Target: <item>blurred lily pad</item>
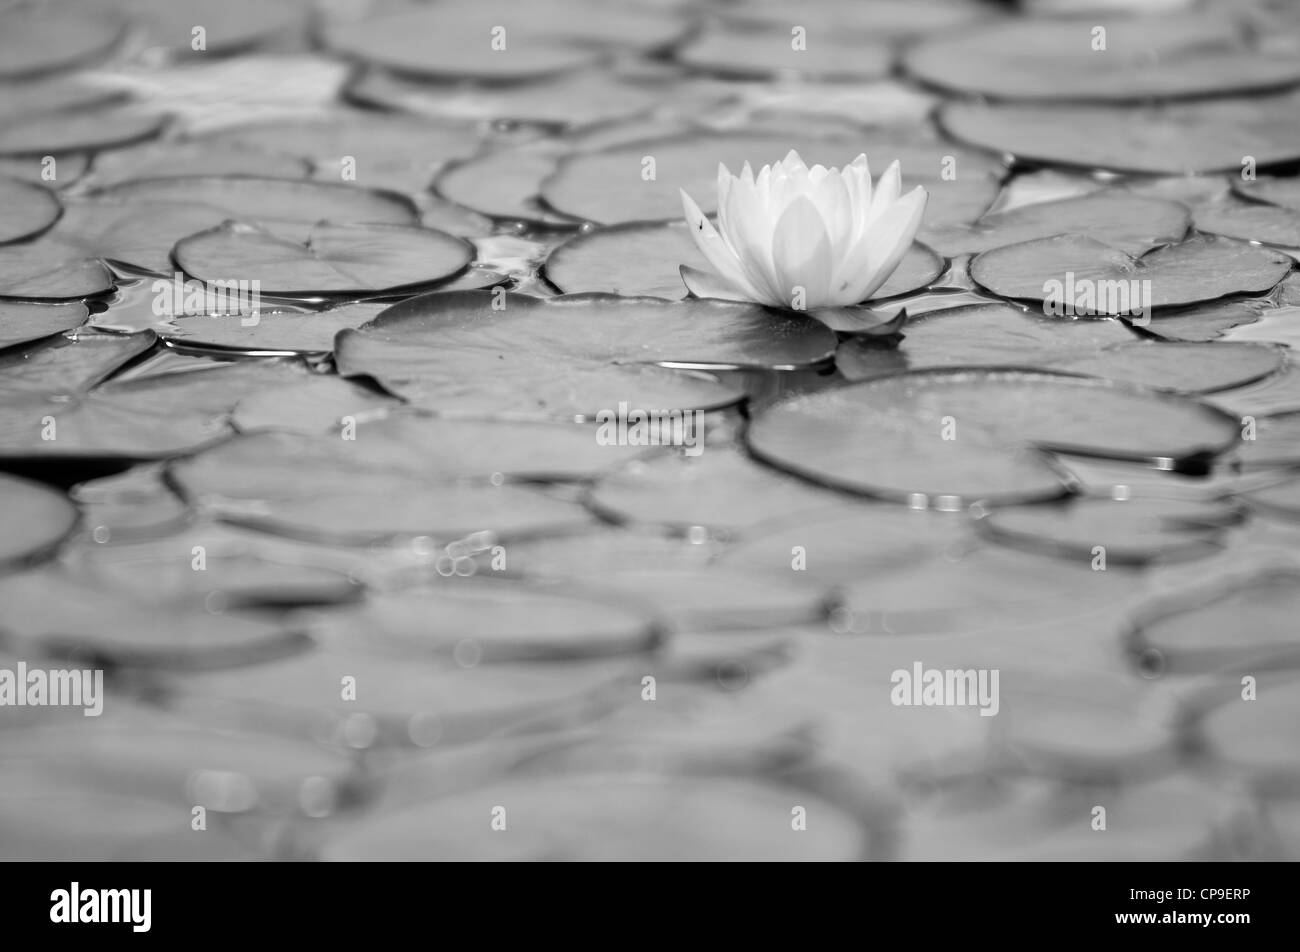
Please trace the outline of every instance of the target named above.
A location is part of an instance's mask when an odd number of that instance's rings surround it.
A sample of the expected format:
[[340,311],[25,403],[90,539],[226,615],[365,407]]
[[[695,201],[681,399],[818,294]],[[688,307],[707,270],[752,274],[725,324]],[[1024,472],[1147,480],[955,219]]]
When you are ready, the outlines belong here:
[[1169,343],[1132,341],[1106,347],[1093,353],[1078,354],[1050,361],[1051,367],[1151,388],[1196,394],[1225,390],[1250,384],[1282,369],[1287,353],[1279,346],[1241,342],[1213,343]]
[[1096,49],[1094,16],[1018,18],[926,39],[906,52],[904,68],[922,82],[959,93],[1000,99],[1136,101],[1277,90],[1300,82],[1300,66],[1294,58],[1247,47],[1241,29],[1223,17],[1165,12],[1158,16],[1106,17],[1103,49]]
[[215,9],[203,0],[108,0],[106,5],[121,11],[142,34],[141,42],[156,50],[164,50],[173,55],[193,53],[193,27],[198,24],[204,28],[204,50],[214,56],[244,51],[261,43],[283,38],[292,33],[301,34],[306,25],[311,6],[301,0],[277,0],[273,4],[260,0],[230,0]]
[[1253,181],[1234,182],[1233,190],[1240,197],[1288,209],[1295,212],[1300,212],[1300,177],[1284,177],[1262,176]]
[[912,372],[780,401],[758,413],[747,435],[750,449],[762,459],[815,481],[900,502],[919,508],[960,509],[977,500],[1023,502],[1052,498],[1064,493],[1063,477],[1034,450],[1053,449],[1089,456],[1149,461],[1167,468],[1228,449],[1238,438],[1234,419],[1183,397],[1122,386],[1101,380],[1040,372],[989,369]]
[[474,248],[463,240],[432,229],[400,225],[320,223],[313,227],[304,244],[282,239],[261,227],[229,221],[218,227],[180,240],[172,252],[177,265],[189,275],[207,281],[257,281],[262,293],[291,297],[318,294],[356,294],[384,292],[430,284],[447,279],[465,269],[474,258]]
[[0,131],[0,155],[45,155],[106,149],[127,145],[154,137],[163,129],[167,122],[166,116],[127,104],[84,110],[65,110],[60,112],[30,114],[7,121]]
[[1294,267],[1292,259],[1277,252],[1224,238],[1198,237],[1136,257],[1083,235],[1066,234],[1007,246],[982,253],[971,262],[970,275],[978,283],[999,296],[1069,305],[1079,314],[1135,313],[1147,305],[1153,308],[1172,307],[1213,300],[1234,293],[1260,293],[1271,289]]
[[579,223],[542,207],[537,200],[541,190],[541,182],[554,171],[556,159],[544,152],[517,150],[500,150],[450,166],[436,178],[435,187],[438,193],[449,200],[490,217],[536,223],[552,227],[576,228]]
[[1300,212],[1287,208],[1251,202],[1223,202],[1201,206],[1195,210],[1195,223],[1198,231],[1289,248],[1300,247]]
[[548,300],[471,291],[421,296],[396,306],[359,330],[341,332],[336,341],[336,361],[344,376],[370,375],[392,392],[432,409],[485,414],[526,414],[544,417],[595,416],[599,410],[618,407],[709,409],[734,403],[739,395],[710,378],[669,373],[663,367],[691,369],[788,368],[817,365],[828,361],[835,343],[831,332],[812,320],[783,316],[759,307],[708,301],[667,302],[646,298],[576,295]]
[[847,40],[835,34],[816,36],[802,47],[796,47],[792,41],[791,28],[783,23],[768,28],[715,26],[702,32],[694,39],[675,50],[674,55],[678,61],[691,68],[734,79],[763,79],[792,73],[810,79],[864,80],[879,79],[889,74],[893,59],[890,47],[884,43],[867,43],[858,38]]
[[982,252],[995,248],[1068,232],[1085,235],[1134,255],[1140,255],[1155,247],[1180,241],[1188,229],[1190,217],[1185,207],[1175,202],[1139,197],[1116,191],[1104,190],[1079,197],[1035,203],[985,215],[973,224],[923,225],[919,238],[945,256]]
[[73,69],[103,57],[116,47],[125,34],[127,23],[105,10],[90,11],[67,4],[45,4],[38,8],[27,5],[0,11],[0,79],[11,80]]
[[238,313],[188,314],[171,318],[169,324],[159,328],[160,336],[175,345],[188,349],[231,351],[247,354],[317,354],[331,352],[336,333],[344,329],[357,327],[369,321],[388,307],[385,303],[353,302],[319,311],[282,305]]
[[0,473],[0,503],[6,513],[6,531],[0,539],[0,567],[6,568],[48,552],[71,533],[79,518],[78,510],[63,493],[42,484]]
[[1012,156],[1020,161],[1136,173],[1186,174],[1242,170],[1243,153],[1250,155],[1260,168],[1300,160],[1300,131],[1289,120],[1296,110],[1296,94],[1235,99],[1220,98],[1148,108],[1118,106],[994,105],[971,102],[953,102],[940,109],[939,122],[944,130],[962,142]]
[[1128,499],[1076,498],[1061,502],[993,509],[977,520],[976,525],[986,536],[1002,543],[1063,558],[1095,570],[1100,549],[1105,561],[1100,565],[1142,564],[1174,558],[1193,558],[1214,553],[1221,548],[1225,529],[1242,521],[1242,510],[1227,504],[1144,497]]
[[167,140],[152,142],[102,153],[96,156],[93,166],[95,186],[103,187],[144,179],[198,176],[252,176],[268,178],[303,179],[310,174],[310,163],[286,152],[260,152],[212,141],[181,141]]
[[56,194],[38,185],[6,178],[0,178],[0,244],[17,241],[34,236],[50,227],[58,218],[63,210]]
[[[548,280],[563,292],[601,292],[630,296],[646,296],[680,299],[688,294],[680,275],[681,265],[707,270],[709,265],[694,243],[684,222],[666,223],[629,223],[599,228],[576,235],[552,251],[544,266],[544,273]],[[918,242],[911,247],[891,276],[873,297],[886,298],[918,290],[934,282],[945,269],[944,259]]]
[[85,322],[89,314],[86,305],[80,302],[61,303],[55,304],[12,301],[0,301],[0,349],[31,342],[78,327]]

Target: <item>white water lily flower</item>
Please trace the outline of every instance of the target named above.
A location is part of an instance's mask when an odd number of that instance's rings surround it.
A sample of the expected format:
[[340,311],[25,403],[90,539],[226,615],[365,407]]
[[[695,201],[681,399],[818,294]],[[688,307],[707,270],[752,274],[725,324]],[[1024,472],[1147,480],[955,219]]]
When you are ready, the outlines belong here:
[[716,229],[686,192],[681,191],[685,215],[695,242],[713,269],[713,274],[686,266],[681,267],[683,282],[696,297],[720,298],[799,310],[854,305],[867,299],[885,283],[910,247],[921,222],[928,195],[920,186],[901,198],[900,163],[893,162],[873,187],[865,154],[840,170],[816,165],[810,169],[793,149],[781,162],[762,168],[756,177],[747,162],[739,176],[732,176],[724,165],[719,164]]

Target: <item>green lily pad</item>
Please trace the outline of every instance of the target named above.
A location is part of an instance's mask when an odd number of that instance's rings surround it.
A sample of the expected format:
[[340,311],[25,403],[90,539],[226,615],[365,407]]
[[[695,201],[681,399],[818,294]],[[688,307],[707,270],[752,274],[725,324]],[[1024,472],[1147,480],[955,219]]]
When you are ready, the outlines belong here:
[[[341,332],[336,341],[336,362],[344,376],[363,374],[375,378],[390,391],[429,408],[487,415],[520,414],[548,417],[592,416],[621,404],[644,409],[709,409],[732,404],[740,395],[710,378],[666,372],[665,367],[705,370],[747,368],[791,369],[826,362],[833,350],[833,334],[816,322],[751,306],[709,301],[665,302],[656,299],[582,295],[547,300],[483,292],[459,292],[442,295],[427,295],[399,304],[359,330]],[[496,299],[505,306],[493,310]]]
[[1062,476],[1035,451],[1056,450],[1089,456],[1146,461],[1169,468],[1228,449],[1238,439],[1235,419],[1186,398],[1088,378],[1018,370],[958,370],[910,372],[780,401],[759,412],[746,435],[751,451],[766,461],[814,481],[923,508],[961,509],[978,500],[1012,503],[1054,498],[1065,492]]
[[995,509],[983,515],[975,524],[988,537],[1001,543],[1070,560],[1082,567],[1095,568],[1101,546],[1106,565],[1145,564],[1169,559],[1202,557],[1221,550],[1225,529],[1243,520],[1242,510],[1226,504],[1142,497],[1130,499],[1076,498],[1061,502]]
[[1251,156],[1260,168],[1300,160],[1300,130],[1288,119],[1295,114],[1297,97],[1289,95],[1237,99],[1221,98],[1149,108],[1102,106],[991,105],[968,102],[952,102],[939,111],[939,124],[948,134],[967,144],[1014,156],[1017,160],[1112,171],[1176,175],[1243,170],[1243,156]]
[[[599,228],[576,235],[552,251],[544,266],[545,277],[562,292],[600,292],[629,296],[645,296],[679,299],[688,294],[680,275],[682,265],[708,271],[709,265],[691,238],[685,221],[667,224],[647,223],[630,223]],[[933,283],[945,269],[945,261],[927,247],[918,243],[911,247],[891,276],[872,298],[884,298],[910,293]]]
[[84,323],[89,315],[86,305],[80,302],[53,304],[32,303],[13,301],[0,301],[0,349],[32,342],[79,327]]
[[1122,192],[1106,190],[1074,198],[1035,203],[985,215],[973,224],[923,225],[919,238],[943,255],[975,254],[1003,246],[1065,233],[1083,234],[1133,255],[1141,255],[1155,247],[1180,241],[1187,231],[1191,217],[1184,206],[1174,202],[1138,197]]
[[907,370],[938,367],[1019,366],[1043,366],[1056,363],[1070,354],[1095,352],[1106,346],[1131,341],[1133,336],[1120,322],[1109,320],[1073,320],[1047,317],[1006,304],[977,304],[929,312],[907,320],[902,329],[903,339],[897,348],[887,349],[854,339],[844,340],[837,351],[835,364],[845,379],[857,381]]
[[0,501],[6,513],[6,530],[0,540],[0,567],[8,568],[49,552],[72,532],[79,519],[78,510],[63,493],[42,484],[0,473]]
[[1144,102],[1157,99],[1263,92],[1287,87],[1300,81],[1300,67],[1295,58],[1247,48],[1238,29],[1231,21],[1198,13],[1190,15],[1164,14],[1158,17],[1105,17],[1105,48],[1099,51],[1094,44],[1095,17],[1019,18],[929,38],[906,51],[904,69],[922,82],[955,92],[999,99],[1066,100],[1102,100],[1110,102]]
[[1045,302],[1050,299],[1072,305],[1074,313],[1091,314],[1134,313],[1148,302],[1151,308],[1174,307],[1217,299],[1233,293],[1260,293],[1270,290],[1294,267],[1293,260],[1282,254],[1245,243],[1217,237],[1198,237],[1136,258],[1086,236],[1068,234],[1001,247],[978,255],[970,264],[971,278],[998,296]]
[[58,218],[62,210],[59,200],[53,192],[34,184],[0,177],[0,244],[22,240],[36,235],[50,227]]
[[1243,438],[1236,452],[1236,458],[1244,468],[1290,467],[1300,465],[1300,411],[1270,415],[1262,415],[1254,418],[1254,426],[1249,439],[1245,438],[1245,431],[1243,426]]
[[285,240],[260,227],[231,222],[181,240],[173,249],[173,259],[186,274],[205,281],[258,281],[262,293],[291,297],[318,294],[359,294],[411,289],[445,280],[465,269],[474,258],[474,248],[463,240],[429,228],[394,225],[320,223],[313,228],[304,244]]

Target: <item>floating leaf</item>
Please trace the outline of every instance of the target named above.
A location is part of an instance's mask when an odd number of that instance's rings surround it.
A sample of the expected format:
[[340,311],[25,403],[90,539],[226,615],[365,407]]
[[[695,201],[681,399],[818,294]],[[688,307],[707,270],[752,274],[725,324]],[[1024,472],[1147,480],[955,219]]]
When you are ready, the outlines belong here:
[[317,354],[331,352],[336,334],[341,330],[358,327],[372,319],[388,307],[385,303],[355,302],[319,311],[279,306],[238,313],[189,314],[173,317],[170,324],[159,328],[160,336],[178,346],[203,350],[234,351],[245,354]]
[[260,227],[231,222],[181,240],[173,250],[173,259],[185,273],[205,281],[256,281],[261,292],[289,297],[317,294],[374,293],[414,288],[446,279],[465,269],[474,258],[474,248],[463,240],[431,229],[394,225],[321,223],[313,227],[304,245],[285,240]]
[[1281,253],[1222,238],[1200,237],[1135,258],[1091,238],[1078,235],[1061,235],[994,249],[977,256],[970,265],[970,275],[976,282],[999,296],[1044,302],[1052,300],[1081,314],[1135,314],[1148,305],[1152,308],[1172,307],[1212,300],[1234,293],[1261,293],[1274,287],[1295,264]]
[[25,115],[6,122],[0,130],[0,155],[44,155],[105,149],[123,146],[154,137],[162,130],[168,120],[164,116],[128,105],[106,107],[83,111],[66,110],[60,112]]
[[1290,209],[1255,203],[1238,202],[1205,205],[1195,209],[1195,224],[1199,231],[1239,239],[1286,247],[1300,247],[1300,212]]
[[734,79],[763,79],[791,73],[810,79],[864,80],[881,79],[889,73],[893,58],[889,47],[884,44],[840,39],[834,34],[816,39],[804,47],[794,46],[789,26],[782,24],[765,30],[718,27],[704,31],[693,40],[675,51],[675,58],[688,67]]
[[1016,160],[1113,171],[1178,175],[1241,170],[1244,142],[1260,168],[1300,160],[1300,131],[1289,120],[1297,108],[1295,94],[1240,99],[1218,98],[1159,107],[999,105],[952,102],[938,112],[942,129],[964,143],[1015,156]]
[[283,150],[261,152],[217,142],[201,141],[157,141],[103,153],[95,157],[93,168],[95,185],[101,188],[126,182],[173,177],[208,176],[254,176],[268,178],[302,179],[308,176],[311,169],[309,163]]
[[1287,354],[1281,347],[1248,343],[1189,343],[1128,342],[1110,346],[1095,352],[1075,355],[1049,362],[1052,366],[1064,370],[1152,388],[1190,393],[1210,393],[1250,384],[1282,369]]
[[1242,181],[1233,183],[1233,190],[1240,197],[1288,209],[1294,212],[1300,212],[1300,177],[1280,177],[1262,176],[1251,182]]
[[71,533],[79,518],[78,510],[63,493],[41,484],[0,473],[0,504],[6,513],[6,530],[0,538],[0,567],[6,568],[48,552]]
[[555,171],[555,157],[543,153],[518,150],[501,150],[451,166],[436,178],[435,189],[445,198],[490,217],[537,223],[552,227],[577,228],[578,222],[544,208],[537,202],[543,180]]
[[809,395],[794,396],[770,406],[756,417],[746,437],[752,451],[762,459],[815,481],[924,508],[960,509],[981,498],[994,502],[1023,502],[1060,496],[1064,488],[1058,473],[1030,448],[1052,449],[1089,456],[1150,461],[1167,468],[1228,449],[1238,437],[1234,419],[1182,397],[1124,387],[1100,380],[1038,372],[993,369],[910,372]]
[[62,210],[60,202],[54,193],[37,185],[0,177],[0,244],[16,241],[31,237],[45,230],[57,220]]
[[173,55],[190,55],[193,51],[191,30],[196,23],[204,27],[204,50],[214,55],[239,52],[269,40],[303,33],[311,5],[300,0],[278,0],[274,3],[266,3],[261,0],[230,0],[215,10],[204,0],[110,0],[110,4],[125,13],[143,34],[142,42],[151,48],[164,50]]
[[113,289],[113,277],[108,268],[97,258],[89,257],[79,249],[51,235],[45,235],[31,242],[0,246],[0,297],[52,300],[88,297]]
[[[605,227],[578,234],[555,249],[545,262],[544,273],[548,280],[563,292],[601,292],[630,296],[646,296],[680,299],[688,294],[680,275],[681,266],[707,270],[710,266],[694,243],[684,222],[670,224],[632,223]],[[944,270],[945,261],[922,244],[914,244],[903,258],[898,267],[872,298],[885,298],[918,290],[935,281]]]
[[126,30],[126,24],[119,18],[100,10],[89,11],[65,5],[48,4],[40,8],[25,6],[0,12],[4,29],[0,33],[0,79],[9,80],[73,69],[105,56],[120,42]]
[[89,315],[86,305],[80,302],[55,304],[44,304],[10,301],[0,301],[0,349],[36,341],[81,326]]
[[1175,202],[1137,197],[1117,191],[1101,191],[1079,197],[1033,203],[985,215],[973,224],[923,225],[919,238],[945,256],[982,252],[995,248],[1068,232],[1087,236],[1134,255],[1140,255],[1155,247],[1180,241],[1188,229],[1190,217],[1185,207]]

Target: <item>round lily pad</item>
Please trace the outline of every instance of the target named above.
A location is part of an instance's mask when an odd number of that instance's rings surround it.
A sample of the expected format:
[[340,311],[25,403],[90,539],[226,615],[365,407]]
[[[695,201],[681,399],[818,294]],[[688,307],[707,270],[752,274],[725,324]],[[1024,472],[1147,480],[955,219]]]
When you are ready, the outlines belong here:
[[1300,646],[1292,619],[1296,608],[1297,574],[1291,570],[1270,569],[1244,574],[1228,574],[1211,583],[1204,583],[1166,595],[1139,608],[1125,634],[1126,646],[1135,658],[1149,657],[1154,651],[1160,659],[1163,672],[1193,674],[1225,670],[1273,670],[1281,663],[1293,668],[1300,660]]
[[1294,521],[1300,519],[1300,480],[1288,479],[1266,487],[1243,494],[1243,498],[1256,508],[1271,515]]
[[85,392],[109,377],[122,366],[151,348],[157,337],[150,331],[134,334],[114,334],[88,329],[73,336],[62,336],[40,341],[22,350],[14,349],[0,355],[0,396],[8,399],[36,395],[62,397]]
[[31,342],[78,327],[85,322],[89,314],[86,304],[79,302],[48,304],[13,301],[0,301],[0,349]]
[[1168,467],[1226,450],[1237,440],[1236,422],[1225,414],[1184,398],[1117,385],[1106,381],[1043,372],[992,370],[916,371],[777,402],[757,415],[747,435],[749,447],[761,458],[812,480],[924,508],[959,509],[977,500],[1020,502],[1057,497],[1064,491],[1060,475],[1035,452],[1035,448],[1120,459],[1143,460]]
[[593,416],[622,405],[646,410],[712,408],[735,402],[736,394],[709,378],[671,374],[662,367],[698,369],[787,368],[816,365],[827,361],[833,349],[833,334],[815,321],[751,306],[709,301],[667,302],[646,298],[576,295],[548,300],[483,292],[456,292],[443,295],[424,295],[396,306],[359,330],[341,332],[336,340],[336,358],[341,374],[372,376],[395,394],[432,409],[489,414],[526,414],[545,417]]
[[902,329],[903,338],[897,348],[883,348],[873,343],[850,338],[841,343],[836,355],[836,366],[846,379],[857,381],[902,371],[945,366],[1047,366],[1073,355],[1094,353],[1106,346],[1131,341],[1133,336],[1120,322],[1109,320],[1074,320],[1047,317],[1015,306],[1002,304],[978,304],[932,311],[907,320]]
[[6,178],[0,178],[0,244],[17,241],[31,237],[49,228],[59,217],[62,207],[55,193],[38,185]]
[[78,510],[63,493],[44,485],[0,473],[0,502],[6,512],[6,531],[0,539],[0,566],[8,567],[49,551],[70,534],[78,520]]
[[1300,212],[1300,177],[1282,177],[1262,176],[1253,181],[1241,181],[1233,183],[1233,190],[1240,197]]
[[995,509],[983,515],[975,525],[993,540],[1029,550],[1044,552],[1095,570],[1100,550],[1105,565],[1143,564],[1174,558],[1195,558],[1219,551],[1225,529],[1243,519],[1240,509],[1226,504],[1143,497],[1130,499],[1076,498],[1061,502]]
[[939,122],[944,130],[964,143],[1007,154],[1019,160],[1110,171],[1179,175],[1243,170],[1243,156],[1251,156],[1259,168],[1300,160],[1300,131],[1289,120],[1296,110],[1296,94],[1235,99],[1221,98],[1149,108],[1116,106],[1075,106],[954,102],[940,109]]
[[231,351],[247,354],[318,354],[331,352],[336,334],[341,330],[357,327],[371,320],[388,307],[385,303],[353,302],[318,311],[281,305],[261,308],[253,312],[180,315],[169,319],[169,323],[159,328],[160,336],[174,345],[189,349]]
[[459,581],[454,585],[444,584],[375,595],[358,611],[357,620],[366,633],[363,637],[384,648],[446,658],[471,649],[482,664],[506,661],[561,661],[576,658],[640,653],[651,649],[660,638],[653,617],[629,607],[569,593],[499,581]]
[[888,44],[865,43],[858,39],[847,40],[834,34],[805,37],[803,46],[797,46],[790,26],[780,25],[766,29],[717,27],[704,31],[697,38],[675,50],[674,57],[688,67],[729,78],[744,79],[761,79],[792,73],[808,78],[863,81],[884,78],[892,67],[892,54]]
[[[753,779],[700,776],[596,776],[543,776],[522,778],[423,803],[370,820],[328,841],[320,853],[325,861],[351,861],[381,858],[440,859],[689,861],[718,858],[757,860],[852,861],[866,858],[870,852],[865,827],[856,817],[812,794]],[[795,806],[804,807],[808,829],[791,835],[791,819]],[[493,828],[494,814],[504,818],[506,835]]]
[[959,254],[978,253],[995,248],[1068,232],[1085,235],[1134,255],[1140,255],[1155,247],[1180,241],[1187,232],[1190,218],[1186,208],[1179,203],[1150,198],[1143,198],[1119,191],[1105,190],[1078,197],[1035,203],[985,215],[973,224],[924,225],[918,237],[941,254],[951,257]]
[[1300,211],[1258,203],[1236,202],[1205,205],[1195,209],[1195,223],[1198,231],[1288,248],[1300,247]]
[[[648,140],[607,150],[573,155],[559,163],[555,173],[542,183],[541,197],[552,209],[581,220],[607,224],[623,222],[678,220],[683,217],[680,190],[685,190],[707,215],[715,212],[718,167],[720,162],[737,174],[745,161],[755,169],[777,162],[795,147],[808,164],[842,167],[864,152],[877,176],[896,158],[900,163],[904,192],[920,184],[930,193],[926,215],[931,222],[973,220],[985,211],[996,195],[999,164],[945,142],[916,140],[915,136],[883,139],[871,136],[818,138],[811,136],[693,133],[681,136]],[[956,178],[941,175],[949,165],[956,170]]]
[[909,49],[903,60],[905,69],[922,82],[956,92],[1002,99],[1133,101],[1268,91],[1300,82],[1300,66],[1293,57],[1247,48],[1234,24],[1214,16],[1166,14],[1156,17],[1104,17],[1104,49],[1097,49],[1094,18],[1077,17],[1018,18],[930,38]]
[[555,227],[576,228],[579,223],[542,207],[536,199],[541,190],[541,182],[555,170],[555,158],[545,153],[521,150],[501,150],[451,166],[436,178],[435,189],[445,198],[490,217],[529,222]]
[[141,42],[151,49],[164,50],[175,56],[193,55],[193,27],[202,25],[205,52],[214,55],[239,52],[276,39],[284,40],[289,34],[301,34],[306,25],[311,5],[301,0],[278,0],[274,3],[266,3],[261,0],[231,0],[215,8],[204,0],[109,0],[109,4],[130,18],[142,35]]
[[112,273],[98,258],[88,256],[78,248],[47,233],[32,242],[0,246],[0,297],[46,300],[58,300],[89,297],[111,290],[114,284]]
[[291,297],[318,294],[355,294],[385,292],[437,283],[465,269],[474,258],[474,248],[463,240],[432,229],[398,225],[320,223],[313,228],[304,244],[281,239],[265,229],[229,221],[219,227],[182,239],[173,250],[173,259],[186,274],[207,281],[257,281],[262,293]]
[[1174,307],[1212,300],[1234,293],[1262,293],[1274,287],[1295,264],[1281,253],[1224,238],[1198,237],[1133,258],[1122,251],[1081,235],[1066,234],[1007,246],[982,253],[971,262],[970,275],[978,283],[999,296],[1052,303],[1063,314],[1136,314],[1148,305],[1152,308]]
[[93,163],[94,183],[99,188],[137,180],[173,177],[238,175],[271,178],[302,179],[310,174],[310,166],[305,160],[285,152],[260,152],[212,141],[167,141],[150,142],[97,155]]
[[1176,343],[1132,341],[1106,347],[1091,353],[1081,353],[1050,361],[1052,366],[1060,369],[1158,389],[1192,393],[1211,393],[1250,384],[1282,369],[1287,352],[1280,346],[1242,342],[1212,343]]
[[350,416],[360,422],[379,418],[401,404],[398,400],[371,388],[333,375],[313,377],[304,381],[262,391],[241,399],[232,412],[231,423],[241,434],[270,429],[316,434],[340,431],[344,417]]
[[[646,296],[680,299],[688,293],[679,273],[682,265],[708,271],[709,265],[691,238],[686,222],[664,224],[630,223],[600,228],[576,235],[555,249],[547,259],[544,270],[546,278],[563,292],[602,292],[630,296]],[[891,276],[872,298],[884,298],[913,292],[934,282],[945,269],[945,261],[927,247],[918,243],[911,247]]]
[[84,111],[67,110],[59,112],[24,115],[6,122],[0,133],[0,154],[41,156],[119,147],[155,137],[167,123],[166,116],[127,105],[110,106]]
[[107,11],[78,9],[68,5],[45,4],[39,7],[28,6],[5,12],[3,35],[0,39],[0,79],[10,80],[73,69],[103,57],[118,45],[126,31],[127,23]]

